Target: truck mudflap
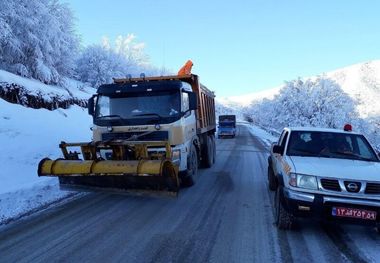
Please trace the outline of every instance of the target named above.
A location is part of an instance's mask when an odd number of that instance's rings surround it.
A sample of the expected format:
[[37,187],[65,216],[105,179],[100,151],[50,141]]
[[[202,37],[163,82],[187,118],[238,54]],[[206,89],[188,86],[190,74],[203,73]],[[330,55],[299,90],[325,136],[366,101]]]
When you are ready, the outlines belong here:
[[[144,142],[114,141],[112,142],[90,143],[76,143],[68,144],[63,142],[59,145],[65,158],[54,160],[47,158],[40,161],[38,168],[38,175],[58,177],[61,187],[65,189],[81,189],[115,191],[131,191],[142,190],[165,191],[177,194],[179,189],[178,166],[173,163],[171,159],[171,149],[167,142]],[[166,151],[160,154],[148,154],[148,147],[165,147]],[[68,151],[67,147],[81,147],[82,153]],[[107,151],[110,159],[105,160],[100,153],[103,150]],[[79,155],[83,155],[83,159],[79,159]]]

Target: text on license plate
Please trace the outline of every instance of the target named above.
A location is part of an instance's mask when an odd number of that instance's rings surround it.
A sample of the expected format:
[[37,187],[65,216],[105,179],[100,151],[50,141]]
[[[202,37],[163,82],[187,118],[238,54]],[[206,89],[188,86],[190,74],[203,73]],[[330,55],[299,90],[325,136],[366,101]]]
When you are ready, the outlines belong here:
[[376,220],[377,212],[375,211],[371,211],[359,209],[349,208],[337,207],[333,207],[332,210],[332,214],[333,216],[342,217],[356,218],[360,219],[371,220]]

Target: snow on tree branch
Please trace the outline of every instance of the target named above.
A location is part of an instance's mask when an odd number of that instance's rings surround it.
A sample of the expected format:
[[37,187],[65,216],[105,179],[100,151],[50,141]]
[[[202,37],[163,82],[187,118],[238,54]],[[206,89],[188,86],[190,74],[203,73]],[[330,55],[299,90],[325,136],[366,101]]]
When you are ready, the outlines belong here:
[[72,12],[67,5],[59,3],[58,0],[10,0],[2,2],[0,12],[0,68],[1,68],[25,77],[32,77],[41,81],[47,84],[57,84],[63,76],[69,77],[73,75],[74,64],[76,55],[79,48],[79,38],[74,29]]

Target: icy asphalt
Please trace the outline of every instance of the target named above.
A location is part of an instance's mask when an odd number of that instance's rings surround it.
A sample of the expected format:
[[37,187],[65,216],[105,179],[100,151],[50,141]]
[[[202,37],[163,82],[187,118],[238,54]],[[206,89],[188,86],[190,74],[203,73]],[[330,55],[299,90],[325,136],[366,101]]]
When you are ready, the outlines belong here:
[[30,217],[0,228],[0,262],[335,262],[380,262],[380,236],[373,229],[360,226],[343,226],[300,219],[292,232],[279,231],[275,228],[272,209],[273,195],[268,189],[266,179],[268,150],[259,138],[251,134],[246,126],[239,126],[237,138],[218,140],[216,165],[210,169],[201,169],[196,183],[193,187],[181,190],[178,198],[157,196],[130,196],[92,193]]

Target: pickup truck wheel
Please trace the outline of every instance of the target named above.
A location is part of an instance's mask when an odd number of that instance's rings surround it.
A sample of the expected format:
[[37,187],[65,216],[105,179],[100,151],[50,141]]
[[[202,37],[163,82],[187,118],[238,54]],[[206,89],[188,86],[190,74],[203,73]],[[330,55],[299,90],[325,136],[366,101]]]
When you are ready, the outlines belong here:
[[285,210],[282,204],[281,200],[280,191],[280,187],[277,187],[277,189],[275,193],[274,203],[275,207],[275,223],[278,228],[278,229],[287,230],[291,229],[292,225],[294,219],[292,215]]
[[269,188],[271,191],[275,191],[277,187],[276,180],[272,167],[269,164],[268,167],[268,184]]
[[198,172],[198,158],[196,150],[194,145],[192,145],[190,149],[189,155],[187,159],[187,174],[186,176],[182,178],[182,186],[187,187],[189,187],[195,184],[195,182]]

